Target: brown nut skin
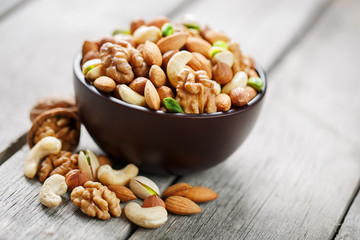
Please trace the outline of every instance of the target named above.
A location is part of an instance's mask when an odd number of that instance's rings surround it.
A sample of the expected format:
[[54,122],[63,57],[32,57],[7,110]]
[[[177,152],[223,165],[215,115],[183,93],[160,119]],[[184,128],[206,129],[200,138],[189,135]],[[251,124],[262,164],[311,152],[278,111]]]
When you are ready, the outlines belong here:
[[245,105],[256,96],[257,93],[256,90],[251,87],[248,86],[244,88],[240,87],[236,88],[231,91],[230,96],[232,104],[236,105],[237,106],[243,106]]
[[233,76],[233,72],[231,68],[226,64],[222,62],[218,62],[212,69],[212,71],[213,79],[222,85],[226,84],[232,80]]
[[144,19],[136,19],[132,21],[130,25],[130,33],[132,34],[141,26],[146,25]]
[[102,76],[98,78],[93,82],[93,83],[95,87],[99,90],[103,92],[111,92],[115,90],[116,84],[114,80],[113,79],[106,76]]
[[68,190],[71,192],[75,187],[79,186],[83,186],[86,182],[90,180],[90,179],[89,175],[85,172],[78,169],[75,169],[68,172],[65,177],[65,181],[68,187]]
[[157,45],[154,43],[147,40],[144,45],[143,49],[141,53],[142,53],[145,61],[148,66],[156,65],[161,66],[162,64],[162,55]]
[[75,105],[75,100],[72,98],[60,96],[49,96],[39,100],[33,107],[30,112],[30,120],[33,122],[35,118],[44,112],[51,109],[58,108],[64,108],[77,112],[77,108]]
[[124,186],[120,185],[107,185],[108,189],[112,191],[116,194],[116,197],[120,199],[121,202],[126,202],[131,201],[136,199],[136,197],[132,191],[128,188]]
[[81,67],[82,67],[84,63],[88,61],[93,59],[100,58],[100,54],[99,51],[91,51],[93,50],[89,51],[84,55],[86,56],[83,56],[81,63]]
[[170,22],[170,21],[167,17],[163,16],[159,16],[159,17],[154,18],[147,23],[148,26],[154,26],[159,28],[160,30],[164,24]]
[[103,155],[98,155],[97,158],[101,167],[103,165],[108,165],[112,166],[112,161],[107,157]]
[[153,207],[157,206],[161,206],[165,208],[166,208],[166,206],[163,200],[156,195],[152,195],[144,199],[144,201],[142,207],[145,208]]
[[146,83],[149,79],[148,79],[144,77],[139,77],[135,79],[130,83],[129,87],[133,90],[141,95],[144,95],[144,91]]
[[158,88],[165,85],[166,83],[166,76],[163,70],[157,65],[152,65],[149,72],[149,76],[150,80],[154,85],[157,89]]
[[84,43],[82,49],[82,56],[84,57],[87,53],[91,51],[96,52],[100,51],[99,50],[97,43],[92,41],[84,41]]
[[116,43],[116,42],[112,36],[107,36],[103,38],[96,42],[99,50],[98,51],[100,50],[101,46],[105,43],[110,42],[114,44]]
[[167,197],[174,196],[184,196],[192,187],[192,186],[186,183],[178,183],[171,186],[164,190],[164,191],[162,194],[162,198],[166,199]]
[[165,70],[167,67],[167,65],[172,56],[179,52],[179,50],[177,49],[173,49],[175,50],[168,51],[163,54],[163,63],[162,65]]
[[216,96],[215,101],[217,109],[217,111],[228,111],[231,107],[231,99],[229,95],[224,93],[220,93],[220,94]]
[[171,97],[174,98],[174,94],[172,90],[170,90],[172,89],[166,86],[162,86],[158,88],[157,87],[157,91],[159,95],[161,104],[163,104],[163,99],[167,97]]
[[81,122],[79,117],[77,113],[72,110],[64,108],[53,108],[55,109],[51,109],[44,112],[38,116],[33,120],[33,124],[28,133],[27,139],[29,147],[31,148],[35,145],[34,138],[37,130],[48,118],[55,117],[65,117],[70,118],[73,123],[73,126],[77,133],[74,137],[74,142],[76,142],[77,143],[73,145],[68,148],[64,148],[64,143],[62,142],[63,146],[63,150],[71,151],[75,150],[78,144],[80,136],[80,128]]

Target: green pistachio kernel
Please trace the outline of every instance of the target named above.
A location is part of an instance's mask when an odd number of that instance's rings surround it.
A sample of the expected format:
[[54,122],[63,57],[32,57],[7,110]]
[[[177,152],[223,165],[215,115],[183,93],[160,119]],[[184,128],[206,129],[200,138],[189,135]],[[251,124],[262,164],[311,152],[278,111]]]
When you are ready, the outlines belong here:
[[171,97],[166,97],[168,98],[164,98],[163,101],[164,105],[168,112],[175,113],[184,113],[183,109],[182,108],[179,104],[175,99]]
[[228,49],[228,46],[226,42],[221,40],[217,40],[219,41],[215,41],[213,44],[213,46],[220,47],[226,49]]
[[263,81],[260,77],[250,77],[248,80],[247,85],[248,85],[254,88],[257,92],[261,92],[264,82]]
[[165,37],[173,34],[174,32],[174,31],[173,27],[171,23],[166,23],[164,24],[163,25],[161,29],[162,35],[164,37]]
[[185,24],[183,25],[189,29],[194,29],[198,31],[200,31],[200,29],[199,25],[193,24]]
[[92,66],[88,66],[88,67],[84,69],[83,74],[84,72],[84,76],[86,76],[87,73],[91,70],[97,66],[95,65],[90,65]]
[[221,47],[215,46],[214,46],[210,48],[209,51],[209,57],[212,58],[217,54],[221,52],[225,51],[225,49]]
[[158,195],[156,191],[155,191],[151,188],[148,186],[140,182],[139,183],[149,192],[150,192],[151,195]]
[[126,34],[130,35],[130,30],[128,29],[115,29],[112,34],[114,36],[118,34]]

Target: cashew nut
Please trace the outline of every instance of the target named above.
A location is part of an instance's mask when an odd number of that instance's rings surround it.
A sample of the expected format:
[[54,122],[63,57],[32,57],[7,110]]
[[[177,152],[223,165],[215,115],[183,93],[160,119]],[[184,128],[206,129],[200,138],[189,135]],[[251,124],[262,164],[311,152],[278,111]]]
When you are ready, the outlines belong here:
[[243,71],[239,71],[234,75],[233,79],[222,88],[222,93],[226,93],[226,94],[230,95],[230,92],[234,89],[240,87],[244,88],[245,87],[246,87],[248,79],[248,75],[244,72]]
[[152,26],[146,26],[144,25],[140,27],[133,33],[134,39],[134,40],[136,43],[137,44],[145,43],[146,41],[147,40],[153,42],[155,42],[160,39],[161,35],[161,31],[158,27]]
[[146,228],[156,228],[164,224],[167,220],[167,212],[165,208],[161,206],[157,206],[148,208],[142,208],[139,204],[132,202],[128,204],[127,204],[124,211],[127,218],[134,223],[139,226]]
[[64,176],[57,174],[55,174],[46,179],[41,189],[39,194],[40,202],[44,205],[48,207],[54,207],[58,206],[61,202],[62,200],[60,196],[64,195],[67,191],[67,187]]
[[180,51],[172,56],[168,63],[167,68],[167,75],[169,80],[172,85],[172,86],[176,88],[178,83],[177,76],[180,71],[185,67],[187,63],[191,61],[193,56],[190,52],[186,51]]
[[29,178],[33,178],[36,174],[40,161],[45,157],[51,154],[58,154],[60,151],[62,147],[61,141],[58,139],[54,137],[48,136],[50,137],[45,137],[40,140],[29,152],[25,161],[24,166],[24,172],[25,176]]
[[101,183],[105,185],[122,185],[124,186],[129,184],[130,180],[131,179],[137,176],[139,170],[138,169],[134,164],[129,164],[124,168],[120,170],[113,170],[111,166],[106,164],[106,165],[101,166],[98,170],[97,176]]
[[146,104],[145,97],[136,92],[129,87],[125,84],[121,84],[116,87],[116,91],[118,91],[118,93],[122,100],[128,103],[140,106],[144,106],[145,108]]

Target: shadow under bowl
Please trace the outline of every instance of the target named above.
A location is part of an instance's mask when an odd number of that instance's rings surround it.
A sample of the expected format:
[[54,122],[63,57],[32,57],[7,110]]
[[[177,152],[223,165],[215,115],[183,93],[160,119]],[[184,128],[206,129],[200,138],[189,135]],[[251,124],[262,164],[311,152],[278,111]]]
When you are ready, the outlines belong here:
[[133,163],[145,172],[160,174],[171,174],[182,175],[207,169],[227,159],[244,141],[254,126],[261,109],[263,98],[266,92],[267,82],[265,72],[256,64],[256,70],[264,82],[263,90],[245,106],[231,109],[227,112],[219,112],[208,114],[195,114],[167,113],[160,111],[154,111],[147,108],[130,104],[111,96],[102,93],[86,81],[80,68],[81,54],[77,54],[74,64],[74,85],[76,102],[82,122],[93,139],[103,151],[119,163]]

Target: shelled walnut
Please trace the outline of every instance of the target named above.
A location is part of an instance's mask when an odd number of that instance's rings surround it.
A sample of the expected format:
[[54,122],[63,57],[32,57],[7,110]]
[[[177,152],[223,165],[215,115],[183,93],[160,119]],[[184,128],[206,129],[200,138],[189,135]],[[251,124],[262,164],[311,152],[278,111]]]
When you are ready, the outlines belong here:
[[34,119],[33,124],[28,134],[28,143],[31,148],[41,139],[47,136],[53,136],[59,139],[62,143],[62,150],[74,151],[77,146],[79,141],[80,133],[80,119],[78,115],[73,111],[69,109],[61,108],[55,108],[44,112],[38,116]]
[[190,70],[185,68],[177,75],[178,84],[176,89],[177,91],[177,95],[179,99],[179,103],[184,110],[185,113],[202,113],[206,112],[209,113],[216,112],[217,110],[215,102],[216,93],[215,92],[215,86],[214,82],[209,79],[206,72],[202,70],[196,71],[195,74]]
[[78,166],[78,154],[72,154],[71,152],[63,151],[59,152],[61,153],[49,155],[41,164],[38,173],[39,179],[42,183],[43,182],[50,176],[57,174],[64,176],[70,171],[77,168]]
[[116,197],[115,193],[111,191],[105,186],[98,182],[87,181],[84,185],[84,187],[80,186],[74,188],[71,194],[71,199],[75,205],[81,208],[82,212],[92,217],[97,217],[100,219],[105,220],[110,219],[110,214],[115,217],[119,217],[121,214],[120,200]]

